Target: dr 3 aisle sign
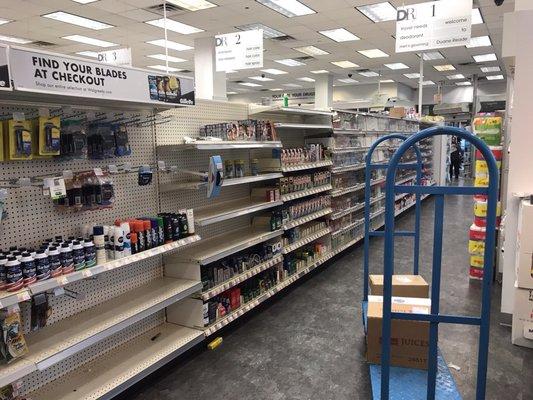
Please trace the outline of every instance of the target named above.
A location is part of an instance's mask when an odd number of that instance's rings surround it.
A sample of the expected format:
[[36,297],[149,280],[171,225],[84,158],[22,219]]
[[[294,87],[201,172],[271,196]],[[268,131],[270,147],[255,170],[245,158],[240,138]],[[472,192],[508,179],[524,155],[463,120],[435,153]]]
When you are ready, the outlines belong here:
[[263,30],[259,29],[215,36],[216,71],[240,70],[245,69],[259,68],[263,67]]
[[442,0],[400,7],[397,8],[396,38],[396,53],[426,50],[468,45],[470,41],[471,35],[472,0]]

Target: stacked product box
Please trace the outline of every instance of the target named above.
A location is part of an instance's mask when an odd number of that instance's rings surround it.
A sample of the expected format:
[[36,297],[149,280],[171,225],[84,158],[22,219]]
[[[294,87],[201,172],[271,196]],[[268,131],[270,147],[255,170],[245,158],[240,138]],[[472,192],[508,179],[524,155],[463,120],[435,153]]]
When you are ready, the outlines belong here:
[[[470,279],[475,279],[479,280],[483,278],[484,255],[486,232],[487,198],[485,195],[478,195],[474,197],[474,221],[470,228],[469,237],[469,244],[470,262],[469,275]],[[479,116],[474,119],[473,128],[474,134],[483,140],[489,147],[497,162],[498,167],[501,171],[501,164],[503,149],[501,145],[502,129],[502,118],[497,116]],[[475,187],[488,187],[489,181],[488,166],[480,151],[476,149],[475,156]],[[497,214],[497,227],[499,226],[501,215],[501,205],[498,201]]]
[[514,305],[512,331],[512,343],[516,345],[533,348],[533,205],[530,199],[521,201],[519,210],[518,223],[517,248],[515,254],[515,262],[516,276]]

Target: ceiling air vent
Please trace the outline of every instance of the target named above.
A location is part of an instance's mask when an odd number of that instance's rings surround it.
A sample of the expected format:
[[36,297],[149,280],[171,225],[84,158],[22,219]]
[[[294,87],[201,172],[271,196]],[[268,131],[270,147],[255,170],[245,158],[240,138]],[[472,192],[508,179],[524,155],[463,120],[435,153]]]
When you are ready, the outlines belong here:
[[56,46],[56,44],[54,43],[43,41],[36,41],[31,43],[31,45],[37,46],[40,47],[47,47]]
[[310,56],[304,56],[300,57],[296,57],[292,59],[299,61],[303,61],[301,62],[306,61],[313,60],[314,58]]
[[[185,12],[187,11],[186,9],[176,6],[177,5],[167,3],[166,6],[166,10],[167,16],[169,16]],[[147,11],[158,14],[162,16],[164,15],[164,3],[152,6],[144,9]]]
[[466,62],[462,63],[458,63],[459,66],[475,66],[479,65],[475,62]]
[[280,36],[272,38],[271,40],[276,41],[283,42],[287,41],[291,41],[296,40],[295,38],[289,35],[283,35],[285,36]]
[[237,83],[237,84],[246,82],[242,80],[235,80],[237,81],[233,81],[233,83]]

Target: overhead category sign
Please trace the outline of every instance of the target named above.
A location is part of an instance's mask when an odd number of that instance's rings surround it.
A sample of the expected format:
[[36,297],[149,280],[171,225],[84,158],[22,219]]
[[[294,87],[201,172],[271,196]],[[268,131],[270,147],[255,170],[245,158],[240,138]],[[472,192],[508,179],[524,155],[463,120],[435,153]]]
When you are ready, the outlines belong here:
[[181,77],[142,70],[134,68],[108,65],[53,53],[36,51],[32,49],[16,48],[10,47],[9,52],[9,63],[14,89],[20,91],[101,99],[143,103],[166,103],[186,105],[194,105],[194,79],[187,77]]
[[263,67],[263,30],[259,29],[215,36],[216,70],[220,71],[237,70],[259,68]]
[[0,44],[0,90],[12,90],[11,86],[9,69],[8,56],[8,47]]
[[397,11],[396,36],[396,53],[418,51],[468,45],[470,41],[471,35],[472,0],[443,0],[398,7]]
[[132,55],[131,48],[123,48],[121,49],[111,50],[100,52],[98,52],[98,61],[109,64],[121,66],[132,66]]

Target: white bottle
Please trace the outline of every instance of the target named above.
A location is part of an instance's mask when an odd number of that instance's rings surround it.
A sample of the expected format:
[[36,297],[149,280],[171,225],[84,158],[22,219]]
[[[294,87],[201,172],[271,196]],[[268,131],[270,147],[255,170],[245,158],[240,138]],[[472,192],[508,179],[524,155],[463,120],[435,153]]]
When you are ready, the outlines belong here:
[[122,222],[120,226],[123,232],[124,250],[124,256],[128,256],[132,254],[131,247],[131,235],[130,226],[128,222]]
[[108,237],[107,256],[108,260],[112,260],[115,259],[115,227],[113,226],[109,226],[108,229]]

